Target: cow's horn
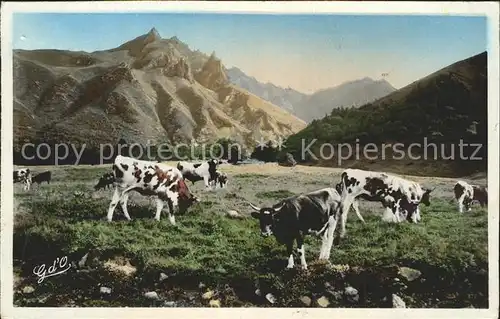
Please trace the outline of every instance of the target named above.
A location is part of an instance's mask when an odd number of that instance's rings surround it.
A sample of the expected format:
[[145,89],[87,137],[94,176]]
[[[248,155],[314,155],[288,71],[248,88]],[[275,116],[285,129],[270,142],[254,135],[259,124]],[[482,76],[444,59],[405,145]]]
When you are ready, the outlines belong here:
[[255,210],[260,212],[261,209],[258,207],[249,202],[247,203]]
[[274,208],[275,211],[277,212],[281,210],[285,205],[285,203],[282,203],[278,208]]

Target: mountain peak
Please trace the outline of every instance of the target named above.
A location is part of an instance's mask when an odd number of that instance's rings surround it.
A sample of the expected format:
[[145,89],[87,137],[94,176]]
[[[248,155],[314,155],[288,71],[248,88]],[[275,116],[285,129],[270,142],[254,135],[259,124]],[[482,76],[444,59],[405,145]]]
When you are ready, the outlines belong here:
[[155,27],[154,27],[146,34],[148,38],[149,37],[150,37],[154,39],[154,40],[158,40],[162,38],[161,37],[159,33]]

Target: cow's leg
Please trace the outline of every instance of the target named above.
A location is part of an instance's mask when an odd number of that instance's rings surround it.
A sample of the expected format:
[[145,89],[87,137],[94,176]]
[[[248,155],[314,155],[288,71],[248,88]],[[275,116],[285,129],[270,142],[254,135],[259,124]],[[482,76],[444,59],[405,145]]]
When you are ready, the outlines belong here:
[[[339,220],[340,218],[340,228],[339,239],[342,239],[346,237],[346,225],[347,217],[349,210],[355,199],[352,199],[348,198],[345,203],[341,208],[340,215]],[[335,220],[335,224],[337,220],[337,218],[336,217]]]
[[465,197],[465,193],[463,194],[459,197],[457,201],[458,201],[458,206],[460,214],[461,213],[463,213],[464,209],[464,203]]
[[127,193],[122,193],[122,195],[120,201],[121,207],[124,214],[124,215],[129,222],[131,219],[127,209],[127,204],[129,195],[128,191]]
[[167,202],[169,210],[168,215],[169,220],[172,225],[176,225],[175,216],[179,209],[177,204],[172,202],[172,200],[168,200]]
[[289,269],[294,268],[294,264],[293,249],[293,239],[287,243],[287,255],[289,256],[288,261],[288,263],[287,268]]
[[111,203],[110,204],[108,210],[107,218],[108,222],[111,222],[112,220],[113,213],[121,197],[120,192],[118,187],[115,187],[115,188]]
[[302,269],[307,269],[307,265],[305,257],[305,250],[304,243],[304,239],[302,235],[298,235],[296,239],[297,243],[297,252],[299,253],[300,257],[301,265]]
[[336,217],[332,215],[331,217],[330,215],[328,222],[329,224],[327,230],[327,236],[328,236],[325,254],[326,260],[328,260],[329,261],[333,244],[334,237],[335,231],[337,224],[338,217]]
[[327,255],[328,237],[328,228],[329,230],[328,226],[324,231],[322,238],[322,243],[320,251],[319,258],[317,259],[322,260],[327,259]]
[[161,213],[162,209],[163,211],[164,203],[162,199],[156,198],[156,209],[155,220],[160,221]]
[[205,186],[205,190],[210,190],[212,189],[211,182],[209,179],[210,178],[206,176],[203,178]]
[[359,200],[355,199],[352,204],[353,207],[357,216],[363,224],[366,224],[365,221],[359,211]]

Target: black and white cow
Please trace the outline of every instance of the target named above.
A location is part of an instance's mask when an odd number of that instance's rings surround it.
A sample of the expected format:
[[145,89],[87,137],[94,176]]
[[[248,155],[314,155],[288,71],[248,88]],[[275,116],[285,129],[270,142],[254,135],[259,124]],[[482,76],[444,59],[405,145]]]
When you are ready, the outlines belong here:
[[487,205],[488,199],[488,191],[486,187],[475,185],[470,184],[464,181],[459,181],[455,184],[454,189],[455,199],[457,200],[459,212],[464,213],[464,207],[466,211],[471,211],[472,202],[477,201],[483,207]]
[[319,259],[325,260],[329,259],[331,250],[333,243],[333,236],[337,220],[335,216],[340,200],[340,196],[334,188],[325,188],[320,190],[300,195],[289,197],[270,207],[259,208],[251,203],[248,204],[256,211],[251,213],[252,217],[259,219],[261,235],[266,237],[273,234],[278,242],[286,245],[289,258],[287,268],[294,268],[293,244],[295,240],[297,243],[297,251],[300,255],[301,265],[305,270],[307,267],[305,256],[304,239],[305,235],[310,234],[319,235],[323,234],[322,245],[320,252]]
[[102,175],[99,180],[97,184],[94,187],[95,190],[98,190],[103,188],[106,189],[112,186],[115,180],[114,175],[114,173],[107,173],[103,175]]
[[184,178],[192,182],[193,185],[197,181],[203,180],[205,185],[205,189],[209,189],[215,186],[215,182],[217,177],[217,168],[219,164],[222,164],[222,161],[214,159],[213,159],[199,163],[191,163],[182,161],[177,164],[177,168],[182,174]]
[[418,183],[404,179],[400,177],[381,172],[368,171],[356,169],[346,169],[341,175],[341,202],[339,207],[340,213],[340,238],[345,237],[345,227],[347,216],[350,206],[354,204],[357,198],[375,202],[380,202],[386,210],[386,214],[394,214],[394,218],[396,222],[401,222],[401,216],[405,216],[407,220],[416,223],[421,220],[419,204],[430,205],[430,194],[432,190],[422,188]]
[[115,158],[113,166],[114,184],[115,189],[112,200],[109,206],[107,217],[108,222],[112,220],[113,213],[119,201],[120,202],[123,212],[127,220],[131,220],[127,208],[128,195],[130,191],[135,191],[145,196],[154,196],[157,204],[155,219],[159,222],[161,213],[166,202],[168,209],[168,216],[171,224],[175,226],[175,215],[178,211],[183,212],[195,203],[199,201],[189,190],[180,171],[176,168],[162,163],[138,160],[130,157],[126,157],[119,155]]
[[35,183],[40,184],[43,182],[47,182],[47,184],[50,184],[51,178],[52,175],[50,171],[44,171],[46,172],[39,173],[32,177],[32,182]]
[[227,174],[223,173],[224,172],[217,171],[216,173],[216,177],[213,183],[215,183],[215,187],[219,186],[221,188],[225,188],[227,185],[228,179]]
[[32,174],[29,168],[24,168],[22,169],[14,170],[13,175],[13,182],[16,183],[20,182],[24,183],[24,190],[27,191],[29,190],[32,183]]

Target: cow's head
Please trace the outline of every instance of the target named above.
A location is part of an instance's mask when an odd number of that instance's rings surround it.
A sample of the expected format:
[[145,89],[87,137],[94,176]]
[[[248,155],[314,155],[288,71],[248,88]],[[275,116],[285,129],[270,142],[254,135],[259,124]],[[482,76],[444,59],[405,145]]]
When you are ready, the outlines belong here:
[[342,182],[338,183],[337,183],[335,187],[336,191],[340,194],[342,194]]
[[227,175],[223,173],[218,173],[217,176],[217,181],[220,185],[221,187],[225,187],[227,184]]
[[177,189],[179,196],[179,209],[182,214],[184,212],[193,205],[200,202],[200,200],[194,195],[190,192],[184,180],[180,178],[177,182]]
[[114,179],[114,177],[112,173],[108,173],[100,177],[99,181],[98,182],[94,187],[95,190],[97,190],[106,186],[113,183]]
[[278,218],[278,216],[281,210],[285,205],[285,203],[279,203],[271,207],[260,208],[256,206],[249,202],[249,204],[255,211],[250,214],[254,218],[259,219],[261,232],[261,235],[265,237],[269,236],[273,234],[273,229]]
[[431,189],[423,189],[424,192],[423,193],[420,202],[427,206],[431,205],[430,204],[430,196],[431,192],[435,189],[435,187]]

